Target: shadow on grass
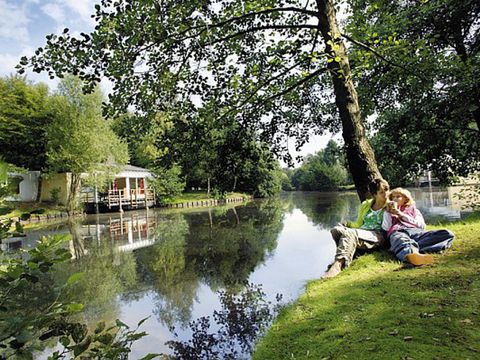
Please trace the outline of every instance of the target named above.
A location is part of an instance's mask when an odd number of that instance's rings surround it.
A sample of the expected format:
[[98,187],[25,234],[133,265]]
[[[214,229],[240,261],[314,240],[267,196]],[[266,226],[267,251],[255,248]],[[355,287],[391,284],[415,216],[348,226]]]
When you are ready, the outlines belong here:
[[0,206],[0,216],[6,215],[12,211],[13,209],[11,207],[7,206]]
[[479,216],[461,222],[469,226],[460,229],[460,238],[455,241],[453,247],[444,254],[435,255],[435,265],[406,270],[386,249],[357,257],[351,267],[334,279],[315,281],[309,284],[305,294],[292,306],[283,310],[270,331],[258,346],[253,359],[311,358],[328,359],[352,358],[357,359],[433,359],[480,358],[480,334],[478,330],[480,301],[480,243],[474,233],[465,233],[465,228],[477,229]]

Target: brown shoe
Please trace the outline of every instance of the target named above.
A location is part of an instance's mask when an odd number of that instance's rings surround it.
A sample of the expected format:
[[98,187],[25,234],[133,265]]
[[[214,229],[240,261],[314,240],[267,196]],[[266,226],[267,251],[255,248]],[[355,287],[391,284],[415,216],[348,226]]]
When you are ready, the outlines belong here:
[[432,264],[433,262],[433,256],[428,254],[411,253],[411,254],[406,255],[405,260],[409,263],[413,265],[418,266]]

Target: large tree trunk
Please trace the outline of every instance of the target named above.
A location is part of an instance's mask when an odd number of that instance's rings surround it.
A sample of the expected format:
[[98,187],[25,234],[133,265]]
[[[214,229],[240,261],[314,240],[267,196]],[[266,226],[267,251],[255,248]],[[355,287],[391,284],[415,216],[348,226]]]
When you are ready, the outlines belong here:
[[70,191],[67,197],[67,205],[66,203],[67,212],[69,216],[73,216],[75,211],[78,210],[79,193],[81,180],[80,174],[71,173]]
[[336,16],[333,1],[329,0],[317,0],[317,4],[319,12],[319,29],[325,42],[327,52],[334,58],[340,58],[339,62],[333,61],[328,64],[332,77],[337,107],[341,118],[343,131],[342,135],[345,143],[347,160],[352,177],[359,196],[362,201],[365,199],[368,193],[368,185],[371,180],[381,177],[375,158],[374,153],[366,137],[364,125],[361,116],[358,101],[358,96],[352,81],[350,69],[345,46],[341,39],[341,35],[337,25]]

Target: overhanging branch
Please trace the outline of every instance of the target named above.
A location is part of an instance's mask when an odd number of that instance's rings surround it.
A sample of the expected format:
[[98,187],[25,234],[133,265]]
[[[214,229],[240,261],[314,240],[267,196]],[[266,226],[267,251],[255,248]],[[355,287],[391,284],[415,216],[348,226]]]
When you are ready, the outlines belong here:
[[[341,36],[353,43],[371,52],[376,56],[388,64],[402,69],[409,73],[413,73],[413,71],[399,64],[393,62],[386,58],[371,47],[345,34],[341,34]],[[419,73],[414,73],[424,79],[426,78],[423,75]]]

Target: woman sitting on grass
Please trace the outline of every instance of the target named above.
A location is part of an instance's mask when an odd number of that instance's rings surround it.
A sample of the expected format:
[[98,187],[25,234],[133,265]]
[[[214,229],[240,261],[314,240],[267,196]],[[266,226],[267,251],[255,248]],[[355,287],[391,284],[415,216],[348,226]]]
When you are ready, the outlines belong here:
[[372,249],[380,247],[385,243],[386,239],[384,231],[382,229],[382,225],[389,186],[388,182],[382,179],[376,179],[369,184],[369,191],[373,198],[362,202],[359,208],[358,217],[356,222],[347,222],[343,221],[339,226],[334,227],[331,231],[332,236],[337,245],[335,260],[323,277],[328,278],[338,275],[342,269],[349,266],[357,249]]
[[387,231],[387,235],[390,241],[390,249],[398,259],[416,266],[430,264],[434,261],[432,255],[422,253],[438,252],[446,249],[450,247],[454,239],[454,234],[450,231],[446,229],[431,231],[425,231],[425,223],[422,215],[416,207],[410,192],[402,188],[397,188],[392,190],[389,196],[389,201],[384,216],[382,228]]

